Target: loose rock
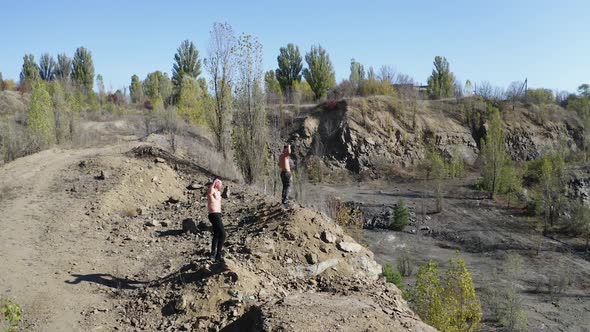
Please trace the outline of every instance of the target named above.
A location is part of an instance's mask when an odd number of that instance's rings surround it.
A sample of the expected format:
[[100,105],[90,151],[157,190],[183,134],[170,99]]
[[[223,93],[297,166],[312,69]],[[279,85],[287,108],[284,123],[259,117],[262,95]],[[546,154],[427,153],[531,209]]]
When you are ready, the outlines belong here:
[[362,248],[362,246],[357,243],[351,242],[339,242],[337,245],[338,249],[339,249],[345,252],[351,253],[355,253],[359,252]]
[[336,237],[329,232],[324,230],[321,234],[321,238],[324,242],[329,243],[333,243],[336,241]]

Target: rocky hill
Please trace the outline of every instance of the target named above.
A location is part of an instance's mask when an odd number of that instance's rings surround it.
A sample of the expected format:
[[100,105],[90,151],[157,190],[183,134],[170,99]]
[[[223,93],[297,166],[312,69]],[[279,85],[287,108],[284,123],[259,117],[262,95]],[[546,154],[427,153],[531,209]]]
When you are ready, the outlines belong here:
[[[0,279],[0,294],[8,294],[21,304],[25,313],[24,329],[32,331],[56,330],[263,331],[434,331],[411,311],[397,288],[380,278],[381,266],[373,260],[373,254],[344,233],[341,228],[318,213],[297,205],[285,210],[273,199],[245,186],[227,182],[230,189],[224,202],[224,222],[228,233],[226,266],[207,260],[211,235],[206,217],[205,189],[212,175],[198,165],[153,146],[132,143],[126,148],[119,146],[97,149],[73,151],[49,150],[17,160],[0,168],[1,191],[0,204],[1,214],[11,217],[0,220],[0,258],[6,268]],[[35,165],[35,170],[27,170],[27,165]],[[22,264],[30,260],[36,264]]]
[[[458,155],[468,164],[476,163],[481,138],[486,135],[486,103],[475,97],[449,101],[415,101],[411,103],[392,97],[376,96],[364,98],[354,98],[321,104],[307,116],[299,120],[290,130],[289,140],[295,147],[296,153],[301,160],[313,155],[320,155],[329,166],[344,168],[357,173],[384,163],[405,167],[412,165],[424,158],[427,147],[433,146],[447,158]],[[504,122],[507,150],[514,160],[531,160],[551,150],[564,146],[573,151],[578,151],[583,143],[583,127],[576,115],[555,105],[518,105],[513,111],[511,105],[502,105]]]

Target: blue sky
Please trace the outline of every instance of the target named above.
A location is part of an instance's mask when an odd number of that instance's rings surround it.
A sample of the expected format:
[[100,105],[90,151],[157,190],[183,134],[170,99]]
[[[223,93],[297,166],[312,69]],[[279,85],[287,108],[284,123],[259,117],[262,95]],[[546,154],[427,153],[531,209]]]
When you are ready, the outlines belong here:
[[103,74],[107,88],[117,89],[129,84],[131,75],[137,74],[143,79],[147,73],[156,70],[171,72],[173,56],[180,42],[187,38],[195,42],[204,58],[213,22],[229,22],[236,32],[256,35],[264,45],[264,66],[266,70],[275,68],[279,48],[290,42],[297,44],[304,54],[313,44],[321,44],[330,54],[338,80],[348,77],[351,57],[368,66],[390,65],[424,83],[432,69],[432,61],[435,55],[446,56],[455,75],[461,80],[486,81],[504,87],[513,81],[528,78],[529,86],[574,91],[579,84],[590,81],[590,1],[584,0],[442,1],[431,0],[413,1],[307,1],[148,1],[88,1],[58,0],[54,1],[0,0],[0,18],[2,25],[0,36],[0,70],[6,78],[18,78],[24,53],[33,53],[36,61],[44,51],[54,55],[63,52],[72,55],[78,46],[85,46],[92,51],[96,74]]

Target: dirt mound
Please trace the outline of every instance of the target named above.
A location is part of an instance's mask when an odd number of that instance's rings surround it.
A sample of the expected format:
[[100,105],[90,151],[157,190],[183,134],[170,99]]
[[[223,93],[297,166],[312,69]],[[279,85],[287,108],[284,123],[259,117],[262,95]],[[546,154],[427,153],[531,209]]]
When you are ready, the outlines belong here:
[[[354,98],[319,105],[315,111],[300,121],[292,128],[289,140],[295,147],[294,151],[298,158],[305,161],[314,155],[322,156],[325,163],[331,168],[345,168],[356,173],[370,169],[377,169],[385,165],[404,167],[412,165],[423,159],[428,147],[432,145],[448,160],[453,156],[462,158],[467,165],[475,164],[479,152],[478,145],[486,130],[485,117],[487,104],[476,98],[467,98],[460,101],[416,101],[411,106],[394,97],[374,96],[365,98]],[[529,107],[521,106],[510,112],[503,112],[506,135],[506,144],[509,154],[516,160],[531,160],[556,148],[564,142],[569,149],[576,152],[582,144],[581,136],[583,127],[575,115],[556,106]],[[557,109],[545,110],[552,107]]]
[[[373,254],[359,245],[339,227],[318,213],[296,206],[284,210],[276,201],[248,187],[226,181],[231,188],[229,196],[224,202],[223,218],[228,236],[226,243],[226,264],[215,263],[208,260],[211,235],[206,217],[206,184],[210,178],[176,157],[156,148],[139,147],[124,156],[118,155],[92,158],[71,167],[66,187],[70,196],[89,200],[87,214],[97,229],[97,237],[103,237],[113,248],[111,257],[128,261],[128,269],[76,277],[81,280],[92,280],[100,292],[108,292],[115,301],[105,308],[113,319],[108,328],[173,331],[180,330],[214,331],[219,330],[261,330],[309,331],[316,330],[317,326],[348,331],[432,330],[410,311],[397,288],[380,279],[381,267],[373,259]],[[89,326],[104,325],[100,312],[85,315],[85,324]],[[184,232],[183,221],[190,217],[196,225],[192,232]],[[120,213],[121,208],[140,207],[137,213]],[[310,325],[310,312],[306,308],[314,308],[315,323]],[[176,194],[178,202],[167,199]],[[104,171],[105,180],[99,178],[100,171]]]

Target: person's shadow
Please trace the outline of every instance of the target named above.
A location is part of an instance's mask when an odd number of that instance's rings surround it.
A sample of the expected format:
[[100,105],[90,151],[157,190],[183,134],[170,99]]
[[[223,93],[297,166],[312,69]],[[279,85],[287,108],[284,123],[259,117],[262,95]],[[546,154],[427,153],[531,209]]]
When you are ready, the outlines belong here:
[[110,274],[96,273],[98,274],[88,274],[84,275],[80,274],[71,274],[72,278],[73,277],[77,279],[71,281],[67,280],[65,282],[69,284],[78,284],[81,282],[90,282],[113,288],[122,289],[135,289],[137,288],[148,283],[143,281],[138,281],[125,278],[116,277]]
[[[91,274],[70,274],[76,279],[64,281],[69,284],[78,284],[82,282],[89,282],[94,283],[112,288],[121,289],[137,289],[143,287],[156,287],[166,283],[175,283],[179,284],[190,283],[199,283],[204,281],[214,275],[223,273],[229,271],[227,266],[222,263],[218,263],[210,265],[202,264],[206,259],[201,260],[191,263],[185,265],[176,271],[164,277],[151,281],[141,281],[117,277],[110,274],[99,273]],[[233,281],[237,280],[236,274],[229,272],[228,278]]]

